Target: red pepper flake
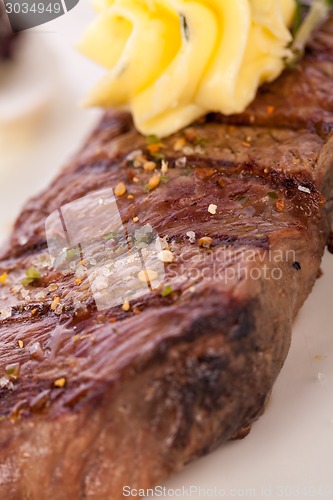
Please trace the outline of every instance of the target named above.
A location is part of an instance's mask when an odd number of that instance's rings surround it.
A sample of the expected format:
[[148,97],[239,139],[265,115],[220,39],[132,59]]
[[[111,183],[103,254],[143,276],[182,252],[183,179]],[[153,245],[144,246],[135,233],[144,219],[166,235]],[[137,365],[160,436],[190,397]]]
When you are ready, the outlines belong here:
[[6,272],[1,275],[0,276],[0,284],[3,285],[4,285],[8,277],[8,275]]
[[285,204],[284,200],[277,200],[276,203],[276,207],[277,211],[282,212],[285,210]]
[[53,385],[58,388],[63,388],[66,384],[66,379],[65,377],[61,377],[54,381]]
[[126,186],[124,182],[119,182],[115,188],[114,192],[117,197],[123,196],[126,192],[127,190]]
[[160,151],[160,150],[163,146],[162,144],[158,143],[154,144],[151,144],[147,146],[147,150],[148,149],[150,153],[156,153]]
[[198,241],[198,245],[199,247],[210,248],[212,244],[213,241],[211,237],[205,237],[207,236],[200,238]]
[[274,113],[275,109],[275,107],[271,105],[269,106],[267,106],[266,111],[267,109],[267,114],[272,115]]
[[195,130],[190,128],[184,131],[185,135],[185,136],[187,140],[191,142],[195,140],[197,138],[197,134]]
[[327,199],[321,194],[320,193],[320,198],[319,202],[321,207],[322,207],[327,203]]
[[202,167],[204,168],[197,169],[195,173],[198,178],[204,180],[211,178],[216,172],[216,170],[212,168],[208,168]]
[[160,176],[156,175],[153,175],[149,180],[147,185],[146,186],[147,190],[151,191],[152,190],[156,188],[160,183],[161,179]]
[[55,311],[60,302],[60,297],[58,296],[54,298],[51,304],[51,310],[54,311]]
[[185,139],[181,137],[176,140],[173,146],[173,150],[177,152],[181,151],[186,144],[186,140]]

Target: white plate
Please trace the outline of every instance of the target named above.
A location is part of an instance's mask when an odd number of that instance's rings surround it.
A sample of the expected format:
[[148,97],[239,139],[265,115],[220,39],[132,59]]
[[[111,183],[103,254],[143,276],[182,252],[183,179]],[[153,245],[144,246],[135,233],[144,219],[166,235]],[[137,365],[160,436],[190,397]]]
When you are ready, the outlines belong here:
[[[225,444],[214,453],[187,467],[185,471],[171,478],[165,486],[173,489],[185,487],[184,491],[175,491],[178,497],[196,499],[213,496],[215,487],[219,497],[232,498],[250,498],[333,499],[333,267],[333,256],[327,255],[323,263],[324,275],[318,280],[314,290],[295,322],[292,347],[286,363],[274,388],[271,401],[264,415],[254,426],[249,436],[244,440]],[[74,51],[73,45],[92,15],[86,0],[82,0],[75,9],[65,16],[30,32],[30,36],[36,37],[52,51],[61,71],[62,78],[52,110],[38,135],[13,158],[0,168],[1,195],[0,200],[0,227],[3,237],[9,230],[10,226],[24,201],[30,196],[36,193],[52,179],[62,165],[81,144],[84,137],[92,127],[99,113],[80,109],[76,104],[103,72]],[[188,496],[190,485],[201,487],[202,491]],[[166,497],[172,496],[172,489]]]

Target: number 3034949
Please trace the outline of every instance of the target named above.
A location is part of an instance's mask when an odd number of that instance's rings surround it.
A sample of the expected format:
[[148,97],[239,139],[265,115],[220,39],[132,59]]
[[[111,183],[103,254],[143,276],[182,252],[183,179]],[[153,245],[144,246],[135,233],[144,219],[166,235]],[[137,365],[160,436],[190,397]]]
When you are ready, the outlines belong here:
[[38,3],[29,4],[25,2],[24,3],[14,2],[7,2],[5,5],[7,14],[37,14],[50,13],[59,14],[61,11],[61,3],[51,3],[45,4],[40,2]]

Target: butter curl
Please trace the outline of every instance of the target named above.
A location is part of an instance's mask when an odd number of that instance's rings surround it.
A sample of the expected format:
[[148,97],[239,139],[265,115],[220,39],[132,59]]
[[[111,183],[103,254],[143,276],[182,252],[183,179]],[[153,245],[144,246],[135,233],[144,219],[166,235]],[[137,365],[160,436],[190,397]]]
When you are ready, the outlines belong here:
[[209,112],[219,112],[229,114],[242,112],[254,98],[259,86],[278,77],[283,70],[285,58],[289,55],[288,46],[292,39],[289,29],[295,13],[296,0],[93,0],[98,16],[86,32],[79,45],[82,52],[109,71],[87,96],[86,104],[108,108],[113,107],[131,110],[138,131],[146,135],[153,134],[163,137],[184,127]]

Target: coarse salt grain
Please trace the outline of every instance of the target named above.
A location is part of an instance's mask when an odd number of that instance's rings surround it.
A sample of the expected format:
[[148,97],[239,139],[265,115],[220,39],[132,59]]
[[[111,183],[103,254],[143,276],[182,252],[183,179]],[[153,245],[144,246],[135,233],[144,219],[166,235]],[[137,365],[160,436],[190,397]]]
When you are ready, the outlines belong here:
[[14,388],[14,384],[8,378],[3,376],[3,377],[0,378],[0,387],[1,389],[5,388],[11,390]]
[[147,161],[143,166],[143,167],[145,171],[150,172],[154,171],[156,167],[156,163],[152,161]]
[[188,231],[186,234],[186,235],[189,239],[190,243],[195,243],[196,239],[196,235],[194,231]]
[[208,212],[213,215],[215,215],[217,210],[217,205],[213,204],[210,204],[208,208]]
[[139,150],[135,150],[128,154],[126,158],[128,161],[132,161],[136,159],[138,157],[142,156],[143,153],[142,150],[138,149]]
[[310,189],[305,187],[306,186],[299,185],[298,188],[299,191],[309,194],[311,194],[311,190]]
[[144,269],[146,270],[141,270],[138,274],[138,279],[143,282],[147,283],[152,281],[156,279],[158,277],[158,273],[156,271],[148,269]]
[[165,175],[168,171],[168,162],[164,160],[162,160],[161,167],[161,171],[162,175]]
[[159,252],[157,256],[159,260],[160,260],[165,263],[170,263],[174,261],[175,259],[174,255],[173,254],[170,250],[163,250]]
[[32,344],[29,349],[29,354],[31,358],[38,360],[42,360],[44,357],[44,352],[41,346],[40,342],[37,341]]
[[3,320],[4,320],[11,317],[12,315],[12,309],[10,306],[9,308],[3,309],[0,312],[0,319]]
[[92,290],[95,291],[101,291],[107,288],[108,286],[108,281],[106,277],[102,275],[98,275],[95,279],[92,284]]
[[187,162],[187,158],[184,156],[185,157],[181,157],[176,160],[175,164],[177,168],[184,168],[186,166]]

